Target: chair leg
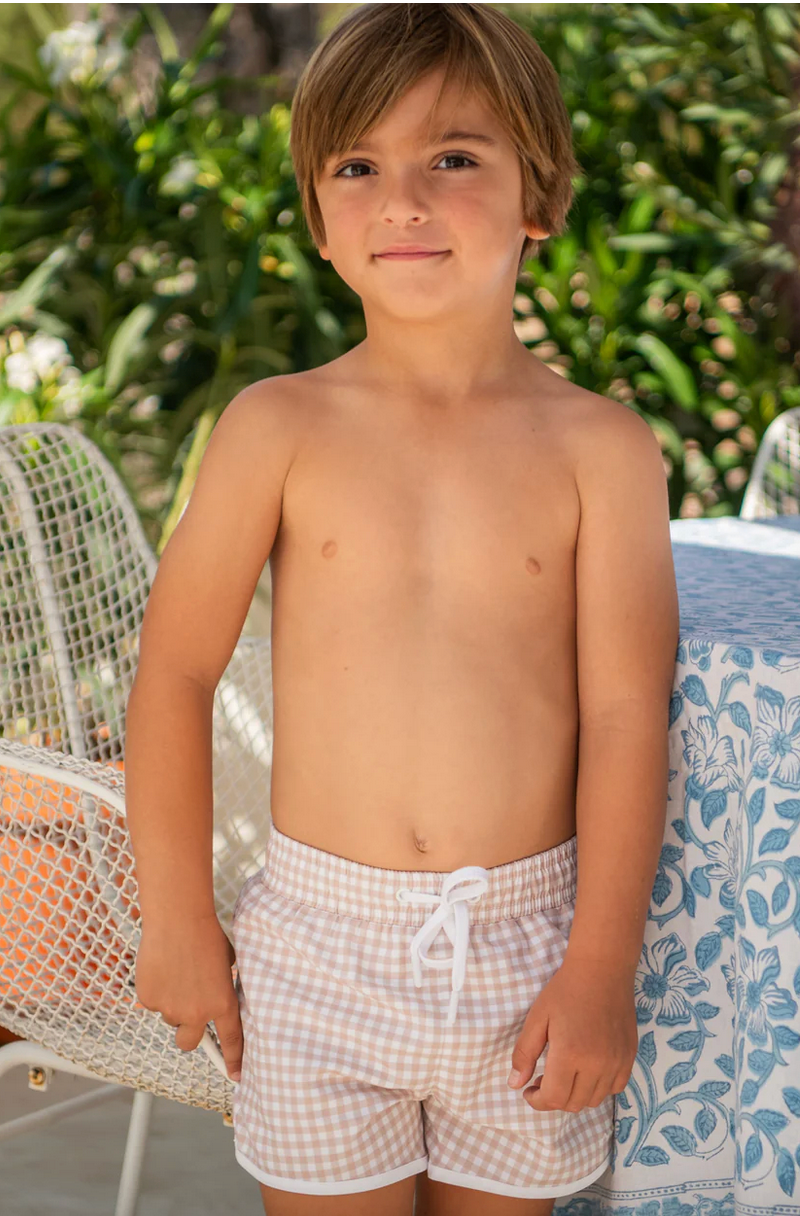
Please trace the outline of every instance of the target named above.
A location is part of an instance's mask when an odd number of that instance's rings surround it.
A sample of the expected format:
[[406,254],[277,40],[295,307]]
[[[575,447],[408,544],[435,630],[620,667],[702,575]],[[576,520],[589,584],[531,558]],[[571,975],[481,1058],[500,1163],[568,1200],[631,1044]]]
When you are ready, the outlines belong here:
[[135,1216],[138,1200],[142,1169],[154,1097],[149,1091],[136,1091],[133,1101],[122,1171],[115,1212],[115,1216]]

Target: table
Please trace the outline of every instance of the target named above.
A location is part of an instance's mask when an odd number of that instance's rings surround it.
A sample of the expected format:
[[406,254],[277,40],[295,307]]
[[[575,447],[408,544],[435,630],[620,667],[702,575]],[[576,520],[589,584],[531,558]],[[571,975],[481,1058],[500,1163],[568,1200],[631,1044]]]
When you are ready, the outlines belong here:
[[580,1216],[732,1216],[736,1213],[800,1214],[800,560],[785,553],[755,552],[753,529],[760,529],[767,550],[780,535],[800,543],[800,520],[777,516],[775,521],[745,521],[721,520],[673,521],[704,526],[698,544],[687,541],[688,529],[673,527],[673,549],[680,604],[680,636],[671,704],[667,822],[635,986],[640,1045],[629,1083],[616,1100],[613,1157],[607,1172],[582,1192],[556,1200],[554,1212]]

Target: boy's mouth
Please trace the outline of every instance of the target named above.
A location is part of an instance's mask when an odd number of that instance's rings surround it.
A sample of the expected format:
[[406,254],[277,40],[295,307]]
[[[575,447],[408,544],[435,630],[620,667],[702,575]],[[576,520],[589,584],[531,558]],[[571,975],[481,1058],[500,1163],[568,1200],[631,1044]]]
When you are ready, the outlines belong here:
[[445,256],[450,250],[431,252],[390,253],[378,254],[374,255],[375,257],[391,261],[406,261]]

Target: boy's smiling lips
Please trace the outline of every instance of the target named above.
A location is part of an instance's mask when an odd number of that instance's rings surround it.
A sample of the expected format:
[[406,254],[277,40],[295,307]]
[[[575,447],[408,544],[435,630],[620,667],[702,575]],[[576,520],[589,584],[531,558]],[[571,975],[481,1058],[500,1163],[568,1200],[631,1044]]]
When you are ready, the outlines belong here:
[[375,257],[391,261],[400,261],[413,260],[443,256],[449,253],[449,250],[441,251],[420,251],[396,252],[390,252],[372,255]]

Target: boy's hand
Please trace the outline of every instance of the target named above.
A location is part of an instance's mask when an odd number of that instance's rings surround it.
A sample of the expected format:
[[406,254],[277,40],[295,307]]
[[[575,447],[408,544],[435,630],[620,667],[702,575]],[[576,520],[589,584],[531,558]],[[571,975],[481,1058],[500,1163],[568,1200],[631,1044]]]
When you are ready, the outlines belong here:
[[538,1058],[548,1043],[548,1051],[544,1074],[522,1095],[533,1109],[542,1111],[555,1110],[581,1111],[585,1106],[598,1107],[609,1094],[622,1092],[630,1077],[638,1046],[638,1035],[631,974],[629,970],[617,971],[605,963],[567,958],[543,989],[531,1007],[512,1054],[512,1068],[519,1071],[519,1077],[511,1087],[518,1089],[530,1080]]
[[213,915],[167,923],[159,922],[143,928],[135,968],[137,998],[144,1007],[160,1014],[166,1023],[176,1028],[175,1043],[180,1050],[191,1051],[198,1046],[209,1021],[213,1021],[228,1074],[234,1082],[240,1079],[243,1048],[243,1038],[238,999],[231,970],[235,957],[234,947],[223,931],[217,917]]

